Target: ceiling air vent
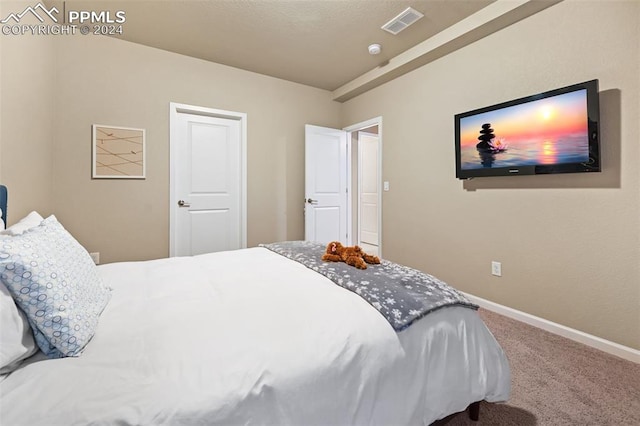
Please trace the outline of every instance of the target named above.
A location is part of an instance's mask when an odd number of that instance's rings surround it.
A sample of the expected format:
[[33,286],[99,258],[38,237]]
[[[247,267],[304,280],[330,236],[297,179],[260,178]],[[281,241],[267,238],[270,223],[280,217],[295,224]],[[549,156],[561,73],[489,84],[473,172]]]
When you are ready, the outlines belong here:
[[423,14],[410,7],[409,7],[392,19],[380,28],[390,33],[396,35],[403,30],[424,16]]

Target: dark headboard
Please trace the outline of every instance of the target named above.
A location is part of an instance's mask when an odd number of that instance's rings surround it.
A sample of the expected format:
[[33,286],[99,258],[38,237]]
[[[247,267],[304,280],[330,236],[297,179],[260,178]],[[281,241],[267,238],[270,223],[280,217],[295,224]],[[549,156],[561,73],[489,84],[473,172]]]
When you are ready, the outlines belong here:
[[6,186],[2,185],[0,185],[0,208],[2,212],[2,219],[6,228],[7,218],[7,197],[8,195]]

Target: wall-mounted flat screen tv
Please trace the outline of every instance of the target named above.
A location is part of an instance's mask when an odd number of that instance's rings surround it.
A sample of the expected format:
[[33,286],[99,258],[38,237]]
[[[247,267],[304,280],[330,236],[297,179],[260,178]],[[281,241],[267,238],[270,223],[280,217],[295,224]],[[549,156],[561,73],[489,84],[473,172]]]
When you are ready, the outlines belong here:
[[597,172],[601,171],[599,140],[599,106],[598,79],[577,84],[455,115],[456,178],[463,179],[491,176],[522,175],[561,173]]

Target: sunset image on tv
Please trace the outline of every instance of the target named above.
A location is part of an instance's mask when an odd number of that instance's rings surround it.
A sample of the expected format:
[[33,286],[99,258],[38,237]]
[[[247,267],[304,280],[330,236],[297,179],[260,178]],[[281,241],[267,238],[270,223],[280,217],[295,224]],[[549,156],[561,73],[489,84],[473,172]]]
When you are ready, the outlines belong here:
[[460,118],[460,144],[462,169],[509,167],[587,162],[589,158],[589,151],[587,101],[587,91],[584,89],[505,108]]

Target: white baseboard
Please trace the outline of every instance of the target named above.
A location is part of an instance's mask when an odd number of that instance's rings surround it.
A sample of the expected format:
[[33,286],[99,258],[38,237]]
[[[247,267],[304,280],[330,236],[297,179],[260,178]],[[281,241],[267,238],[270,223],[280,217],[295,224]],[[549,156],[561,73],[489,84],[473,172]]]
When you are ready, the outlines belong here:
[[473,302],[483,308],[536,327],[597,349],[630,361],[640,364],[640,351],[635,349],[618,344],[553,322],[488,300],[466,293],[462,293],[466,296]]

